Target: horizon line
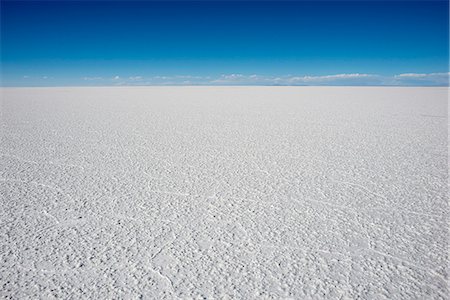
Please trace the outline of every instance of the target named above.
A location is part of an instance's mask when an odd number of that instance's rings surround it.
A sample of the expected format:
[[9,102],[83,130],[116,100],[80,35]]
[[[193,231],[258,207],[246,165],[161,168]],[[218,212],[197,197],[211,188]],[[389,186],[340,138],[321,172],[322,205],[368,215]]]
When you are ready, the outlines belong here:
[[423,87],[430,88],[450,88],[450,85],[383,85],[281,85],[245,84],[224,84],[220,85],[192,84],[189,85],[185,84],[157,84],[153,85],[50,85],[46,86],[42,85],[26,86],[12,85],[8,86],[4,86],[0,85],[0,88],[131,88],[154,87],[337,87],[341,88],[350,87],[358,87],[362,88],[367,87],[388,87],[411,88]]

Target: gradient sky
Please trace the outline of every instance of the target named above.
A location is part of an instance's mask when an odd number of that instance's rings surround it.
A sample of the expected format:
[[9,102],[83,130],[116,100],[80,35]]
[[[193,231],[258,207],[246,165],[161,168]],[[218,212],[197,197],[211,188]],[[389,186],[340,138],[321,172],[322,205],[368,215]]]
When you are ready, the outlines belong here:
[[334,1],[246,2],[234,1],[170,2],[80,1],[76,2],[62,1],[1,1],[1,49],[2,85],[7,86],[191,84],[269,84],[356,85],[448,85],[448,1]]

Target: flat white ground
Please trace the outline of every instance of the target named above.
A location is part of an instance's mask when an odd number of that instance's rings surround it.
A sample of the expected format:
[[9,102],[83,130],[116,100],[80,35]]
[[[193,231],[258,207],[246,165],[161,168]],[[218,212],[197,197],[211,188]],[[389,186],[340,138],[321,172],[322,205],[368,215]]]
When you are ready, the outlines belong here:
[[2,132],[0,170],[0,296],[8,298],[69,298],[74,299],[161,298],[305,299],[316,298],[339,299],[447,299],[448,234],[447,173],[447,88],[251,87],[176,87],[120,88],[2,88]]

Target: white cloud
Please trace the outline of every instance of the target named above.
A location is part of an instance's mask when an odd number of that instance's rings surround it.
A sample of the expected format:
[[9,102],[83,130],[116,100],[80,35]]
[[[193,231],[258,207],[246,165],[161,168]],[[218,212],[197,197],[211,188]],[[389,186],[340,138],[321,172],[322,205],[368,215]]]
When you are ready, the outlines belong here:
[[449,79],[449,73],[405,73],[389,76],[384,76],[376,74],[358,73],[345,73],[326,75],[311,75],[295,76],[291,75],[281,76],[247,75],[237,73],[233,74],[224,74],[217,78],[209,81],[209,84],[216,85],[340,85],[347,86],[357,85],[361,86],[368,85],[378,86],[389,85],[404,85],[408,86],[421,85],[437,86],[448,85]]
[[421,85],[428,86],[443,86],[448,85],[450,73],[403,73],[395,75],[383,75],[363,73],[344,73],[324,75],[304,75],[300,76],[296,75],[272,76],[253,74],[230,73],[217,76],[175,75],[156,75],[151,77],[137,76],[131,76],[122,78],[118,75],[109,78],[95,77],[83,77],[84,80],[99,81],[100,79],[104,83],[109,81],[111,85],[127,85],[131,86],[154,85],[284,85],[299,86],[303,85],[308,86],[339,86],[384,86],[382,85],[413,86]]
[[246,78],[248,76],[246,76],[242,74],[223,74],[225,75],[221,75],[222,79],[226,79],[230,80]]
[[393,83],[399,85],[441,85],[441,86],[449,84],[449,80],[450,72],[442,72],[438,73],[405,73],[394,75]]
[[163,80],[170,79],[170,77],[166,76],[154,76],[153,79],[162,79]]
[[270,85],[304,85],[343,84],[341,85],[348,84],[349,85],[356,84],[360,85],[365,82],[371,82],[372,84],[380,80],[379,76],[373,74],[351,73],[348,74],[345,73],[341,74],[328,75],[314,76],[309,75],[301,76],[267,76],[254,74],[250,75],[236,74],[223,74],[218,78],[210,81],[211,84],[223,84],[221,85],[229,84]]
[[422,78],[427,76],[427,74],[419,73],[402,73],[404,74],[400,74],[393,76],[396,78]]
[[346,74],[348,73],[345,73],[341,74],[328,75],[316,76],[311,76],[293,77],[289,78],[289,81],[293,83],[301,83],[322,82],[327,82],[336,81],[347,80],[364,79],[377,77],[377,75],[370,74],[352,73]]
[[396,75],[393,77],[400,78],[421,78],[440,77],[448,77],[450,74],[450,72],[446,72],[448,73],[405,73]]
[[26,75],[24,75],[23,78],[26,79],[30,78],[30,76]]
[[177,76],[173,76],[173,78],[178,79],[203,79],[203,77],[201,76],[184,75],[183,75],[175,75]]
[[321,80],[326,79],[324,80],[335,79],[344,79],[363,78],[372,77],[375,75],[369,74],[365,74],[355,73],[347,74],[343,73],[345,74],[328,75],[322,76],[308,76],[309,79],[317,79]]
[[221,85],[230,84],[267,84],[273,81],[273,77],[253,74],[252,75],[234,74],[222,74],[219,78],[213,79],[209,81],[209,83],[214,84],[223,84]]

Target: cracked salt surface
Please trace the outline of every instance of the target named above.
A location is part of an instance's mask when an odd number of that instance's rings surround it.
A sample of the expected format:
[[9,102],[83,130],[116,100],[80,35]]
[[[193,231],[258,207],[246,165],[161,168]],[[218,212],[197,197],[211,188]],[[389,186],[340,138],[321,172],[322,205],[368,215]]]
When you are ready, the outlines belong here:
[[0,210],[0,297],[18,299],[56,298],[91,299],[141,298],[146,299],[226,298],[249,299],[448,299],[447,88],[249,87],[122,87],[118,88],[2,88],[2,134],[0,168],[1,205]]

